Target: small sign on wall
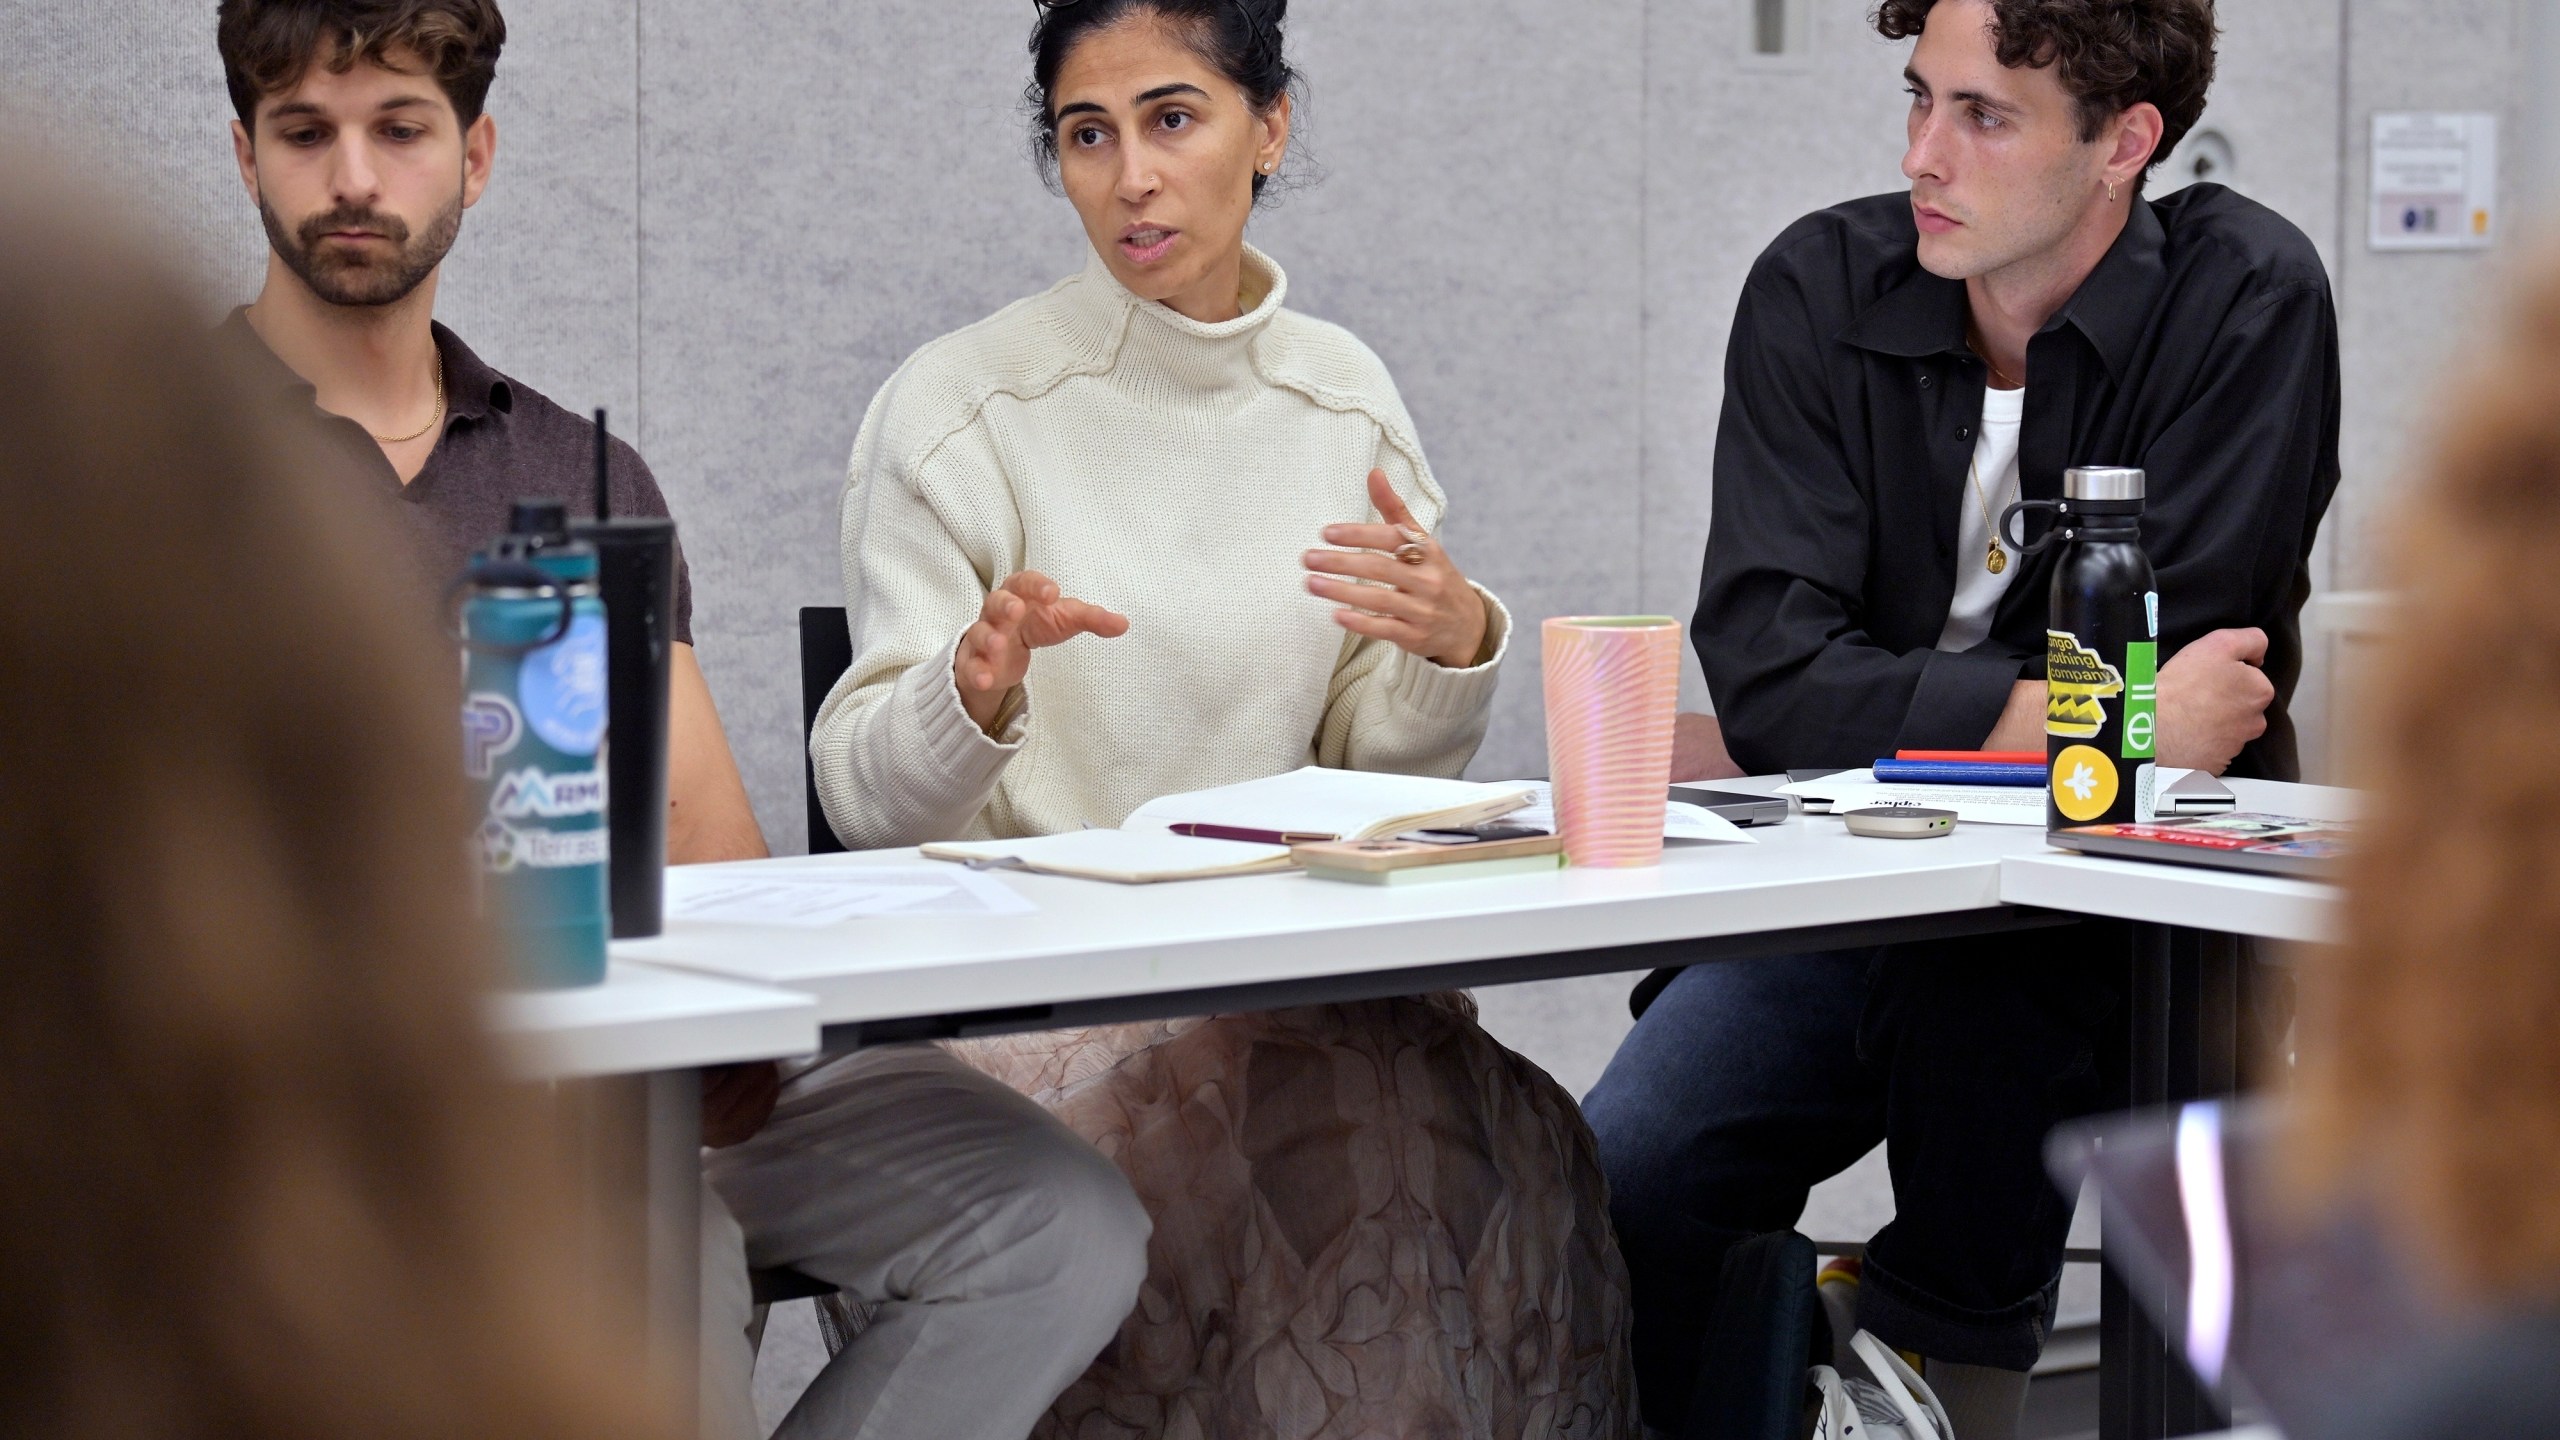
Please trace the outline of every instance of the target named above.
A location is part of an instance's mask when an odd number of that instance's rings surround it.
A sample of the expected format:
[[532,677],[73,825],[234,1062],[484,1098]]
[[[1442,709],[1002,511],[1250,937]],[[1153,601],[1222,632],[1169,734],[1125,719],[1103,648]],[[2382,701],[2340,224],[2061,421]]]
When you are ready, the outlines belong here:
[[2496,242],[2497,126],[2496,116],[2484,113],[2376,112],[2372,122],[2371,248],[2378,250],[2430,250],[2487,248]]

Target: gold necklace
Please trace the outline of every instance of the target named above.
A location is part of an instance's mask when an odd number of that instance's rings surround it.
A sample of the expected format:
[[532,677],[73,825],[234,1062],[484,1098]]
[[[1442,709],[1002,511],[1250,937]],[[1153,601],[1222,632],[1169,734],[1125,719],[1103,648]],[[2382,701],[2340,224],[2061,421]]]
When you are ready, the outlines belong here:
[[409,443],[425,435],[435,428],[445,416],[446,402],[444,369],[439,351],[435,382],[435,405],[429,422],[407,436],[393,437],[371,434],[379,444],[390,445]]
[[1990,535],[1985,562],[1986,569],[1995,576],[2002,574],[2008,566],[2009,560],[1999,536],[1997,523],[1992,514],[1979,480],[1978,457],[1969,463],[1969,481]]
[[1990,357],[1986,346],[1980,338],[1979,328],[1969,321],[1965,338],[1968,349],[1983,363],[1989,373],[2002,389],[2023,389],[2022,382],[2012,379]]
[[[2010,562],[1999,534],[1997,521],[1992,514],[1979,480],[1978,453],[1969,463],[1969,481],[1989,533],[1988,547],[1984,562],[1987,570],[1995,576],[2003,573]],[[1968,346],[2003,389],[2023,389],[2022,385],[2008,376],[1989,356],[1986,349],[1969,330],[1967,337]]]

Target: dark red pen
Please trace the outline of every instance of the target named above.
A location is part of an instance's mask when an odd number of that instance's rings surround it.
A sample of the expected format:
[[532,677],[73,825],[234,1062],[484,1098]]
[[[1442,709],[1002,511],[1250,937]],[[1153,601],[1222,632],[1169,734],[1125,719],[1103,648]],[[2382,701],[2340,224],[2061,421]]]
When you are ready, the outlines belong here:
[[1169,826],[1171,833],[1191,837],[1280,845],[1337,841],[1340,837],[1332,834],[1305,832],[1284,832],[1202,823],[1182,823]]

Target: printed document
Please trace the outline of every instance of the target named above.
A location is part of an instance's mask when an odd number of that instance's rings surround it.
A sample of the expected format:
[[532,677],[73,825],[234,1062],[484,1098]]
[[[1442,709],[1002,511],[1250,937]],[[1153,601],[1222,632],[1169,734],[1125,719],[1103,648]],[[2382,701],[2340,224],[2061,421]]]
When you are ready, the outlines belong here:
[[2016,787],[1878,783],[1870,770],[1863,768],[1781,786],[1779,792],[1817,803],[1828,802],[1833,813],[1865,808],[1933,808],[1953,811],[1962,824],[2045,826],[2047,793],[2044,787]]
[[838,864],[744,868],[670,867],[666,873],[666,916],[690,922],[814,929],[872,916],[979,916],[1032,914],[1038,908],[994,875],[948,866],[863,867]]

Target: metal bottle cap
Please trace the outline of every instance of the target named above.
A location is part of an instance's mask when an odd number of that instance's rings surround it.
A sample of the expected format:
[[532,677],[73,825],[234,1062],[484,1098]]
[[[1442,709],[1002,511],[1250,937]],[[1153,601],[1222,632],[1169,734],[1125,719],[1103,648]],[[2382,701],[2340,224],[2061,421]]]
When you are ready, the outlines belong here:
[[2128,467],[2074,467],[2065,471],[2064,494],[2067,499],[2089,501],[2123,501],[2144,499],[2146,479],[2144,470]]

